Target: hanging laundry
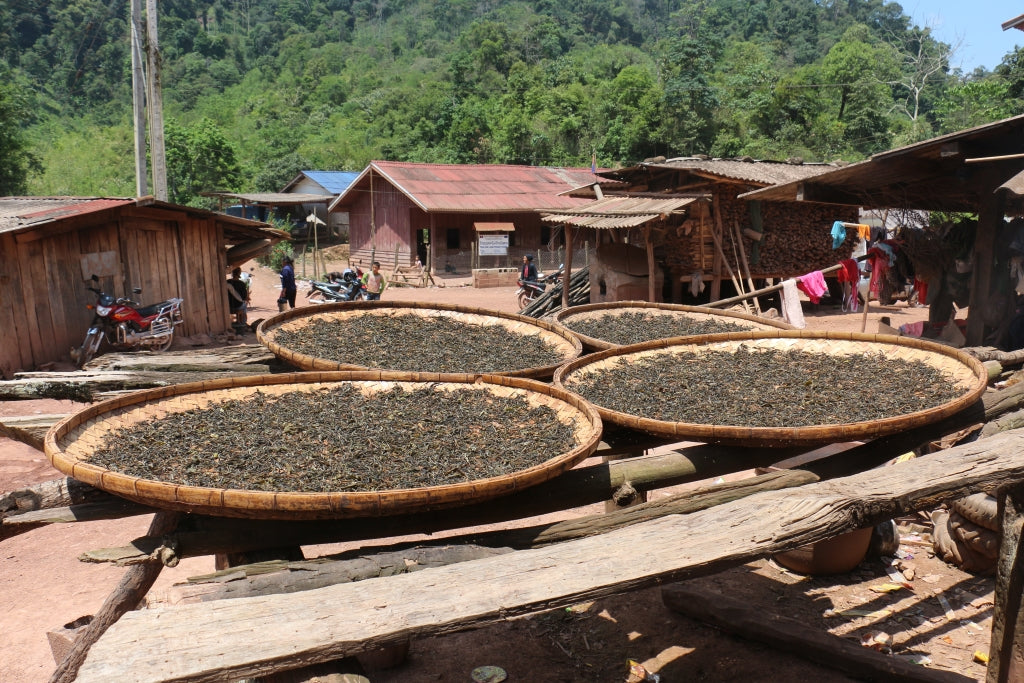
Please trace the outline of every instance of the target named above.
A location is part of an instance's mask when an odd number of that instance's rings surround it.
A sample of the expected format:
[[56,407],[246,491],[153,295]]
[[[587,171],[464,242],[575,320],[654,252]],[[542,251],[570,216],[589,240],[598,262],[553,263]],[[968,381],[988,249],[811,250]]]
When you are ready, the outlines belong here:
[[845,259],[840,262],[841,268],[837,273],[837,282],[847,282],[856,284],[860,279],[859,267],[855,259]]
[[871,267],[871,273],[869,289],[869,295],[878,298],[880,295],[882,284],[886,278],[890,267],[889,253],[881,249],[881,244],[869,249],[867,253]]
[[856,227],[859,237],[865,241],[870,241],[871,237],[871,226],[864,224],[857,224]]
[[796,281],[795,279],[789,279],[782,282],[781,298],[782,300],[781,304],[783,319],[797,329],[802,329],[807,326],[802,313],[802,308]]
[[928,282],[915,277],[914,286],[918,295],[918,305],[922,306],[926,304],[928,289]]
[[698,271],[691,274],[690,291],[691,295],[696,298],[704,291],[705,287],[703,280],[702,273]]
[[812,304],[818,304],[823,296],[828,293],[828,288],[823,275],[821,271],[814,271],[802,276],[797,283],[798,289],[806,293]]
[[844,223],[841,221],[835,221],[832,227],[831,234],[833,241],[832,246],[833,250],[838,249],[842,245],[846,238],[846,231]]

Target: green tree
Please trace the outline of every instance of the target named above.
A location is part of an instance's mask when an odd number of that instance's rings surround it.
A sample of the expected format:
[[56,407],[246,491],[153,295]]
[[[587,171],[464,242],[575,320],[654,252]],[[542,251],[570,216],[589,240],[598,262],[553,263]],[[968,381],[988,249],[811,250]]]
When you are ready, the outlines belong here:
[[28,178],[31,173],[41,173],[43,169],[37,155],[32,151],[29,139],[26,133],[25,124],[33,119],[33,109],[26,83],[11,80],[9,72],[0,68],[0,161],[0,196],[25,194],[28,186]]
[[240,168],[233,148],[220,129],[211,119],[204,118],[193,124],[182,126],[172,119],[165,124],[165,141],[167,161],[168,192],[173,203],[201,206],[213,204],[199,196],[202,191],[236,191],[240,181]]

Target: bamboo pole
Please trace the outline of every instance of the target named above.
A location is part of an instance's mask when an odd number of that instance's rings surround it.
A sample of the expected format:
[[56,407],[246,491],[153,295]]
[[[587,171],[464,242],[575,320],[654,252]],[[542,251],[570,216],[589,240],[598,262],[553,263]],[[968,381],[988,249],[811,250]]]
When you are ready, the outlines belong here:
[[[729,305],[740,302],[751,297],[758,296],[781,290],[784,285],[780,284],[769,286],[744,295],[710,302],[704,306],[708,307],[715,308]],[[820,273],[825,274],[835,272],[842,268],[842,264],[838,264],[821,270]],[[858,262],[866,260],[869,257],[865,255],[855,258]],[[801,278],[795,278],[799,281]]]
[[[750,291],[754,291],[755,289],[750,272],[749,265],[742,239],[742,235],[739,227],[738,220],[734,220],[735,239],[739,247],[740,253],[742,257],[742,265],[748,284]],[[757,297],[752,298],[755,311],[760,315],[761,311]]]
[[[725,301],[742,303],[746,312],[750,312],[747,302],[747,299],[754,294],[743,294],[742,289],[725,256],[719,236],[713,228],[711,232],[715,244],[717,253],[721,263],[725,265],[727,271],[734,284],[736,291],[741,293],[741,295]],[[712,302],[708,306],[722,305],[724,301]]]

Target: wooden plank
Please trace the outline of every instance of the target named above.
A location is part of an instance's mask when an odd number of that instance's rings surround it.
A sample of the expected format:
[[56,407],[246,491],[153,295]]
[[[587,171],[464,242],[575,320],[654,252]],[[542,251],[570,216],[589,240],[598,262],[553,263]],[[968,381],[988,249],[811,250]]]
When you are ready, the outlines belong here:
[[986,681],[990,683],[1005,683],[1024,680],[1024,577],[1024,549],[1020,546],[1024,533],[1024,485],[1017,484],[1000,492],[998,509],[1000,513],[1002,534],[997,569],[992,633],[990,641],[990,658]]
[[53,415],[14,416],[0,416],[0,433],[13,440],[27,444],[38,450],[43,451],[43,440],[50,427],[58,421],[68,416],[68,413]]
[[34,241],[29,243],[19,245],[18,258],[23,277],[22,295],[25,299],[28,316],[28,340],[32,356],[32,366],[60,357],[52,336],[53,325],[50,299],[51,293],[46,285],[47,280],[43,241]]
[[[27,334],[28,320],[25,298],[22,294],[23,284],[18,258],[3,258],[0,263],[0,375],[8,377],[18,370],[32,367],[30,345],[24,342]],[[18,254],[18,247],[12,234],[0,234],[0,254]]]
[[666,606],[688,617],[708,623],[726,632],[766,644],[774,651],[784,651],[839,670],[849,676],[865,680],[914,681],[924,683],[974,683],[974,678],[951,672],[932,669],[868,649],[855,642],[821,631],[789,617],[754,609],[741,601],[719,593],[696,589],[682,583],[663,588],[662,595]]
[[416,636],[450,632],[682,578],[709,573],[771,553],[815,542],[981,489],[1024,481],[1024,432],[1013,431],[976,443],[845,478],[784,491],[764,493],[689,515],[673,515],[595,537],[403,575],[334,586],[297,594],[247,598],[126,613],[93,647],[79,673],[78,681],[215,681],[257,675],[355,654]]

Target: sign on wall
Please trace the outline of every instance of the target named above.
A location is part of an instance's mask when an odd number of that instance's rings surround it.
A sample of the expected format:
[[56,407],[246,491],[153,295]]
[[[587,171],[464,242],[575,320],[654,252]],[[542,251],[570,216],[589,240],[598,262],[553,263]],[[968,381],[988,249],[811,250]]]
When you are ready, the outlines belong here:
[[509,235],[505,234],[498,235],[479,235],[479,256],[504,256],[508,254]]

